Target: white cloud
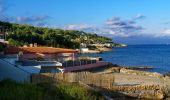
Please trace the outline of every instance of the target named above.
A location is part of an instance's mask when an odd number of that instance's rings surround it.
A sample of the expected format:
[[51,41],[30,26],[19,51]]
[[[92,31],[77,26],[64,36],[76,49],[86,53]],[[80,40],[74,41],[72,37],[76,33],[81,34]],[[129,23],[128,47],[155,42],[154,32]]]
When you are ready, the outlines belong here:
[[163,33],[169,35],[170,35],[170,29],[166,29]]
[[[99,26],[88,24],[82,23],[84,24],[72,24],[61,27],[57,27],[57,28],[61,28],[67,30],[77,30],[92,33],[100,34],[102,35],[109,34],[108,36],[122,37],[129,37],[137,35],[141,35],[138,33],[143,29],[142,27],[137,25],[136,22],[136,20],[123,20],[119,17],[113,17],[109,19],[103,24],[103,25],[99,27]],[[50,25],[47,25],[47,21],[48,21],[50,17],[48,16],[19,16],[21,17],[11,18],[10,21],[13,22],[24,24],[29,24],[37,26],[46,26],[46,27]]]
[[170,29],[166,29],[161,32],[157,33],[143,34],[145,36],[157,38],[170,38]]
[[40,15],[38,16],[22,16],[14,17],[10,18],[10,22],[12,22],[22,24],[30,24],[36,26],[47,26],[48,25],[47,22],[47,20],[48,22],[51,17],[44,15]]
[[136,25],[136,21],[134,20],[123,20],[119,17],[113,17],[107,20],[106,21],[103,25],[102,27],[97,26],[93,25],[85,24],[72,24],[64,26],[63,29],[70,30],[78,30],[88,32],[104,35],[109,34],[108,36],[113,35],[111,36],[122,37],[128,37],[136,35],[140,35],[137,33],[143,29],[141,26]]
[[113,34],[115,36],[125,37],[129,37],[134,35],[138,35],[136,33],[143,29],[141,26],[136,25],[136,21],[132,20],[123,20],[119,17],[114,17],[112,18],[107,20],[105,26],[105,27],[108,31],[109,34]]
[[165,29],[162,33],[154,35],[156,36],[154,37],[170,37],[170,29]]
[[133,20],[142,19],[146,18],[147,17],[142,14],[137,14],[134,18],[133,16]]
[[86,24],[69,24],[71,25],[67,25],[63,27],[62,28],[66,30],[76,30],[88,32],[95,33],[100,33],[101,32],[100,29],[102,29],[94,25]]
[[69,30],[83,30],[88,29],[92,27],[93,27],[93,26],[86,24],[72,24],[64,26],[64,29]]
[[48,25],[47,22],[51,17],[45,15],[31,16],[23,16],[11,17],[8,15],[6,13],[8,6],[5,0],[0,0],[0,21],[11,22],[23,24],[29,24],[37,26],[47,26]]
[[29,23],[41,21],[47,20],[49,17],[50,16],[28,16],[30,17],[26,16],[19,16],[15,18],[14,17],[14,21],[21,23]]

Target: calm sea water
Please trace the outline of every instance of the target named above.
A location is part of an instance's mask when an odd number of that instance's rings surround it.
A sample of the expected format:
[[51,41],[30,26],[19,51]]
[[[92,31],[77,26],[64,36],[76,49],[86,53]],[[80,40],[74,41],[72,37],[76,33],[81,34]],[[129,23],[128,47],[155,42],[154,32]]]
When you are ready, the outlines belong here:
[[113,48],[112,51],[109,52],[105,52],[101,54],[84,54],[82,55],[89,56],[98,56],[102,57],[105,61],[109,61],[115,64],[126,66],[148,66],[153,67],[153,69],[149,71],[163,73],[170,72],[170,45],[131,45],[125,48]]

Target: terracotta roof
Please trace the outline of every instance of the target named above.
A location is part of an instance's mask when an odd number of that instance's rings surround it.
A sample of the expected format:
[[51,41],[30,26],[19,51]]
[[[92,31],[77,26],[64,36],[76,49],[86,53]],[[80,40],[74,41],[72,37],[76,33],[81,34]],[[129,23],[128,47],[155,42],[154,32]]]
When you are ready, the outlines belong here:
[[65,53],[75,53],[79,51],[71,49],[59,48],[45,47],[8,47],[7,49],[6,47],[5,54],[17,54],[21,51],[25,54],[39,53],[46,54],[50,54]]

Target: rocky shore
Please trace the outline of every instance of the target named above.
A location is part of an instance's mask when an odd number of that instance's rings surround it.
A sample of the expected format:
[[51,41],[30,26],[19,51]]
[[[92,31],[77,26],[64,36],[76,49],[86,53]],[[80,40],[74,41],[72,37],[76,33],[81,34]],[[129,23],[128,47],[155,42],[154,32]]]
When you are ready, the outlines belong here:
[[114,92],[114,95],[110,95],[114,100],[118,100],[121,98],[126,100],[127,99],[145,99],[158,100],[169,99],[170,97],[170,74],[163,75],[155,72],[152,72],[142,71],[143,69],[152,68],[150,67],[133,68],[125,67],[121,67],[117,65],[113,65],[112,67],[107,68],[101,72],[98,73],[113,73],[115,78],[111,94],[112,93]]

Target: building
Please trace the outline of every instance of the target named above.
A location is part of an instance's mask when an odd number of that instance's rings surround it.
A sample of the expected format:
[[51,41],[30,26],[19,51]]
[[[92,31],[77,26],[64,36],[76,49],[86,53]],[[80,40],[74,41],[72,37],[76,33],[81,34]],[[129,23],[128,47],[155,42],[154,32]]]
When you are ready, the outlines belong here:
[[14,57],[19,56],[17,57],[21,60],[37,60],[52,61],[57,61],[61,62],[65,61],[72,60],[76,59],[78,52],[77,50],[69,49],[60,48],[46,47],[8,47],[4,52],[5,55],[8,56],[12,57],[12,56]]
[[62,63],[63,62],[70,60],[75,60],[77,57],[78,51],[71,49],[58,48],[48,47],[14,47],[8,46],[5,50],[4,52],[5,58],[3,58],[3,60],[10,63],[15,66],[30,73],[50,73],[63,72],[63,68]]
[[89,50],[89,48],[80,48],[80,51],[83,52],[88,52]]

